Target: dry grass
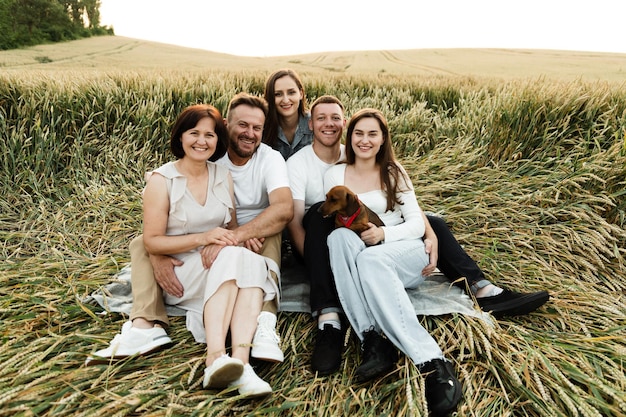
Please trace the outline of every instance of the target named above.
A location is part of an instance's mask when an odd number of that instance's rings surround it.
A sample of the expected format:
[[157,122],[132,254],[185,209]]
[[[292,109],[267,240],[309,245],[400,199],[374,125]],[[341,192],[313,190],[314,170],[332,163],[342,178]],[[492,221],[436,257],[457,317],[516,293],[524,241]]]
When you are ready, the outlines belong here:
[[115,71],[121,68],[125,71],[183,70],[187,72],[213,70],[236,72],[250,70],[269,72],[282,67],[290,67],[302,74],[323,74],[327,76],[373,74],[384,76],[391,74],[400,75],[404,78],[421,77],[459,77],[512,79],[530,77],[535,79],[560,80],[606,81],[624,83],[626,71],[626,54],[543,50],[497,49],[429,49],[331,52],[272,57],[242,57],[116,36],[112,37],[97,37],[68,42],[0,52],[0,67],[8,71],[71,71],[79,68],[83,71]]
[[[174,318],[170,334],[176,345],[144,359],[133,358],[106,366],[84,367],[86,355],[106,344],[126,319],[118,314],[102,315],[100,309],[80,300],[110,280],[128,261],[127,243],[141,228],[140,188],[144,171],[167,160],[167,125],[184,105],[199,101],[213,102],[223,109],[233,92],[245,89],[259,93],[265,73],[149,73],[137,74],[73,72],[53,74],[0,74],[0,178],[4,187],[0,193],[0,329],[2,336],[0,351],[0,415],[161,416],[171,415],[426,416],[422,377],[405,357],[391,374],[371,384],[356,385],[351,378],[361,355],[354,337],[347,338],[342,371],[328,378],[316,378],[308,368],[314,326],[307,314],[280,314],[279,325],[287,359],[280,365],[259,364],[260,374],[272,384],[275,394],[262,400],[245,401],[231,394],[202,390],[203,346],[195,343],[180,318]],[[426,209],[443,213],[461,242],[494,281],[519,290],[549,289],[553,297],[547,306],[529,316],[499,321],[494,328],[461,316],[421,318],[457,368],[465,392],[458,416],[614,416],[626,414],[626,305],[624,267],[626,239],[626,94],[608,84],[525,82],[481,82],[457,78],[417,79],[356,75],[306,78],[310,98],[328,92],[338,95],[351,110],[372,105],[381,108],[389,118],[397,150],[413,178],[420,202]]]

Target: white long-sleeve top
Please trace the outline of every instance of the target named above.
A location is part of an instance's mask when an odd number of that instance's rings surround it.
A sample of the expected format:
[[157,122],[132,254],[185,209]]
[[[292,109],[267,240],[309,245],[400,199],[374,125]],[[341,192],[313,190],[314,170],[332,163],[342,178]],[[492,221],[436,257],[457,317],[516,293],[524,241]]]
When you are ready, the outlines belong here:
[[[415,239],[423,237],[425,230],[425,225],[423,221],[422,212],[417,201],[412,184],[407,181],[410,188],[398,194],[398,199],[404,204],[396,204],[392,210],[386,211],[387,204],[386,193],[382,190],[375,190],[364,193],[357,194],[359,199],[380,217],[384,224],[383,228],[385,235],[385,242],[391,242],[401,240]],[[326,193],[333,187],[337,185],[344,185],[346,164],[338,164],[328,169],[324,177],[324,192]]]

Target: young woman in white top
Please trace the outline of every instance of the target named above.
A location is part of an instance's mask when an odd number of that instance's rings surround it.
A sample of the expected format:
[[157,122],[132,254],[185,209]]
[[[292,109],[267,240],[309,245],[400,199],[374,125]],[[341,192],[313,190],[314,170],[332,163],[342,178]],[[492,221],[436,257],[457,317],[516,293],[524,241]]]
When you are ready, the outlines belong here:
[[336,185],[345,185],[358,195],[360,200],[379,215],[385,226],[379,227],[373,225],[359,235],[346,228],[335,229],[328,238],[330,261],[339,297],[344,311],[357,335],[363,343],[363,362],[356,370],[357,379],[365,381],[385,374],[394,368],[397,357],[396,347],[410,358],[426,376],[426,395],[429,407],[435,414],[446,414],[455,409],[461,397],[461,387],[451,363],[445,359],[440,347],[419,322],[406,290],[417,286],[426,278],[420,273],[429,262],[422,239],[425,226],[410,178],[395,158],[386,119],[380,111],[373,109],[362,109],[353,115],[348,124],[346,138],[346,163],[336,165],[327,171],[324,178],[325,193]]

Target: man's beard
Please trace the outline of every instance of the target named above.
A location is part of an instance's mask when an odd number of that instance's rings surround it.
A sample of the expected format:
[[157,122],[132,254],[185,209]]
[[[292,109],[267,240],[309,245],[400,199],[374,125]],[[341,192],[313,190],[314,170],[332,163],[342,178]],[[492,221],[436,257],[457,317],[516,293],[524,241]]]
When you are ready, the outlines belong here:
[[255,151],[256,152],[260,145],[260,143],[256,145],[252,151],[244,151],[240,148],[238,139],[232,140],[234,139],[230,139],[229,147],[230,145],[230,147],[237,156],[241,158],[249,158],[254,155]]

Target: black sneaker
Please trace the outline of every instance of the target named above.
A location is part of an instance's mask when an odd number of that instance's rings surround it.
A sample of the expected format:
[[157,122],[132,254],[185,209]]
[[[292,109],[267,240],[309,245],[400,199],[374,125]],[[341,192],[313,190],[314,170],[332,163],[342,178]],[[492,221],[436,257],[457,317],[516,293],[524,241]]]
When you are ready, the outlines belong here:
[[425,394],[430,411],[437,416],[443,416],[447,415],[456,409],[462,395],[462,390],[461,385],[456,376],[452,364],[446,360],[440,359],[434,359],[419,366],[419,369],[425,378]]
[[386,374],[393,369],[398,359],[398,354],[394,345],[387,339],[375,331],[371,330],[364,333],[363,352],[363,359],[361,365],[355,370],[355,377],[358,382],[364,382]]
[[542,291],[531,293],[519,293],[504,289],[503,292],[495,296],[485,297],[476,299],[478,304],[483,311],[492,313],[494,317],[499,318],[505,316],[514,316],[527,314],[534,311],[548,301],[550,296],[547,291]]
[[331,324],[325,324],[323,330],[317,330],[315,347],[311,359],[311,364],[312,370],[320,376],[326,376],[335,372],[340,369],[343,343],[343,331],[334,328]]

